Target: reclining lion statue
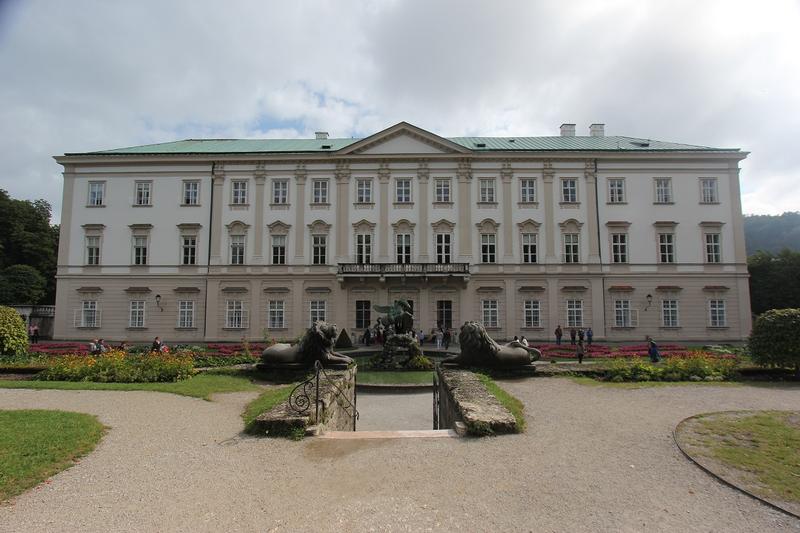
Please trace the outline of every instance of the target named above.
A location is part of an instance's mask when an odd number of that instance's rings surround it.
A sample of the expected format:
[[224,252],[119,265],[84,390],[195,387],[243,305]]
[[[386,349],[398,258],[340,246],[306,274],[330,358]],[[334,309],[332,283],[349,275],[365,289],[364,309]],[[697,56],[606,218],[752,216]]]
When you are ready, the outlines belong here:
[[502,345],[491,339],[482,325],[476,322],[472,321],[464,324],[461,328],[459,339],[461,353],[457,356],[444,360],[443,363],[453,363],[462,366],[497,367],[512,367],[529,365],[541,357],[541,353],[538,349],[525,346],[517,340]]
[[339,332],[336,325],[323,322],[315,322],[307,331],[297,344],[276,343],[262,351],[261,363],[268,366],[296,366],[311,367],[318,359],[324,366],[341,365],[347,365],[353,362],[351,358],[333,351],[333,346]]

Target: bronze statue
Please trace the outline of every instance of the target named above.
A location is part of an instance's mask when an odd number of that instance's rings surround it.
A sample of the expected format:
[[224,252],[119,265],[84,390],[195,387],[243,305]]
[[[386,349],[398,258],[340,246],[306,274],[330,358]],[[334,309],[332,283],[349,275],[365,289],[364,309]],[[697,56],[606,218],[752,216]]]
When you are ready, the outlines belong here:
[[443,363],[451,363],[463,366],[494,367],[513,367],[529,365],[541,357],[541,353],[538,349],[525,346],[518,341],[512,341],[506,344],[502,345],[491,339],[482,325],[476,322],[472,321],[464,324],[461,328],[459,339],[461,353],[457,356],[444,360]]
[[385,328],[392,326],[394,334],[403,334],[409,332],[413,332],[413,322],[414,318],[411,305],[406,299],[400,299],[394,301],[392,305],[386,306],[380,306],[376,305],[372,308],[381,313],[386,313],[386,317],[382,319],[382,323]]
[[261,363],[266,366],[273,367],[279,366],[304,367],[311,367],[318,359],[324,366],[339,365],[346,365],[354,362],[351,358],[333,351],[333,345],[338,335],[337,325],[324,322],[315,322],[308,330],[297,344],[293,345],[282,343],[277,343],[264,349],[261,356]]

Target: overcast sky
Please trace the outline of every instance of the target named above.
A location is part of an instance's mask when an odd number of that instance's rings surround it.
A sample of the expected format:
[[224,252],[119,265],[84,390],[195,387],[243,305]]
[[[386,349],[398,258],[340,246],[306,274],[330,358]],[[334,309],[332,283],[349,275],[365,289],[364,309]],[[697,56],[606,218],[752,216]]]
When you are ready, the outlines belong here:
[[0,186],[18,198],[45,198],[54,206],[54,222],[60,218],[62,180],[53,155],[201,137],[312,137],[315,130],[329,131],[332,137],[363,137],[403,120],[444,136],[482,135],[557,136],[560,123],[574,122],[583,136],[592,122],[606,123],[606,133],[720,147],[737,147],[752,153],[742,165],[744,213],[774,214],[800,209],[800,5],[795,1],[649,1],[636,0],[584,1],[296,1],[290,2],[195,0],[179,1],[0,0]]

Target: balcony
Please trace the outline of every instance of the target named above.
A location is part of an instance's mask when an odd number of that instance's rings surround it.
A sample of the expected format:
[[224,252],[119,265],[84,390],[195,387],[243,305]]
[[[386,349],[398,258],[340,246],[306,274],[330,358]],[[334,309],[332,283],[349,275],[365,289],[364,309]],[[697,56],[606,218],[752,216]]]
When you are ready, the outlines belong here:
[[390,277],[428,277],[457,276],[468,278],[469,274],[469,263],[362,263],[340,263],[338,267],[338,278],[353,277],[377,277],[381,278]]

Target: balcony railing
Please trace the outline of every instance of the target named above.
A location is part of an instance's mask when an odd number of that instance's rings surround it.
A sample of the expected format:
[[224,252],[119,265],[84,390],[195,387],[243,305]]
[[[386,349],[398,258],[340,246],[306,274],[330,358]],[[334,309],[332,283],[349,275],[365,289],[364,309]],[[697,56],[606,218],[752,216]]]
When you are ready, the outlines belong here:
[[454,275],[465,276],[469,275],[469,263],[369,263],[365,264],[357,263],[340,263],[338,267],[338,274],[346,276],[362,276],[366,275],[387,276],[405,276]]

